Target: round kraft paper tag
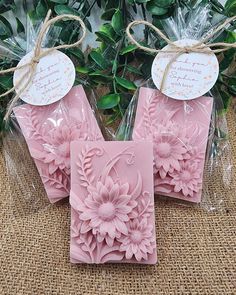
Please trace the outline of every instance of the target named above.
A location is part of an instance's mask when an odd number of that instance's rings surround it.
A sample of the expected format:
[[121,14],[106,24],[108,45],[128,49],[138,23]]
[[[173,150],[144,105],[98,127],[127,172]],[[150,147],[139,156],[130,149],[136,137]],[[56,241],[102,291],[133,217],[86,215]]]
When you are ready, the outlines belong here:
[[[20,94],[20,98],[25,102],[34,105],[38,105],[38,106],[51,104],[59,100],[67,94],[73,86],[75,78],[75,69],[73,63],[68,56],[58,50],[54,50],[49,54],[41,58],[38,64],[32,81],[28,88]],[[16,94],[22,89],[22,85],[26,84],[29,77],[29,73],[22,81],[18,86],[18,84],[22,77],[29,71],[29,67],[25,67],[14,72],[13,83],[16,88]],[[33,55],[33,51],[24,56],[19,63],[18,66],[21,66],[25,64],[30,62]]]
[[[201,96],[208,92],[214,85],[217,79],[219,72],[219,63],[214,53],[209,49],[210,54],[193,52],[182,54],[175,59],[174,58],[175,53],[164,52],[165,50],[169,50],[172,48],[168,45],[163,48],[163,52],[158,53],[155,58],[152,65],[152,78],[155,85],[159,90],[163,82],[162,92],[169,97],[179,100],[190,100]],[[176,44],[183,46],[190,46],[198,43],[198,41],[189,39],[175,41]],[[165,77],[163,77],[166,67],[170,64]],[[173,62],[169,62],[173,59]]]

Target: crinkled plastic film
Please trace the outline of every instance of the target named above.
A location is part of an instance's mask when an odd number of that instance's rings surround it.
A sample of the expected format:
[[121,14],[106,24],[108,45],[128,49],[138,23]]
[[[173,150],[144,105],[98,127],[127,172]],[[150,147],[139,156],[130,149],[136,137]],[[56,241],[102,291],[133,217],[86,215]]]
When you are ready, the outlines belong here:
[[[3,151],[8,179],[8,187],[10,190],[10,199],[12,212],[15,217],[25,216],[44,209],[52,203],[62,200],[69,196],[70,186],[70,142],[73,140],[104,140],[96,119],[97,111],[95,108],[91,108],[90,104],[95,106],[95,96],[92,90],[84,89],[84,86],[79,85],[73,87],[68,94],[59,101],[49,105],[41,106],[35,106],[27,104],[20,100],[15,105],[9,119],[6,123],[3,139]],[[12,60],[20,60],[24,55],[33,50],[40,25],[33,25],[28,17],[26,27],[26,34],[9,39],[0,44],[0,57]],[[55,44],[61,31],[60,27],[54,26],[49,29],[44,39],[43,46],[45,48],[53,47]]]
[[[215,85],[207,94],[194,100],[184,101],[175,100],[164,95],[158,90],[151,78],[140,86],[134,95],[118,129],[116,135],[117,140],[152,140],[154,144],[154,172],[155,192],[158,197],[167,198],[182,205],[200,206],[208,211],[224,210],[227,202],[227,193],[230,189],[232,163],[230,146],[227,125],[222,99]],[[212,20],[210,13],[210,7],[205,4],[197,4],[194,9],[188,12],[180,6],[174,16],[162,21],[162,25],[167,36],[173,41],[186,38],[199,40],[208,34],[221,20]]]

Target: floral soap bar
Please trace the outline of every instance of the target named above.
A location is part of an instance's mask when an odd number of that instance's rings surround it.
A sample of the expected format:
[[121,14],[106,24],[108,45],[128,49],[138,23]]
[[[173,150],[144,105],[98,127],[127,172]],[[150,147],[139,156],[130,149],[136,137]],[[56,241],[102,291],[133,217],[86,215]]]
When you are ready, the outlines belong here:
[[202,183],[206,149],[213,102],[213,98],[204,96],[193,100],[187,101],[176,100],[169,98],[156,90],[148,88],[141,88],[139,94],[138,103],[133,133],[133,140],[152,140],[154,148],[154,179],[155,193],[198,203],[201,199]]
[[33,157],[47,193],[49,200],[53,203],[65,197],[69,196],[70,186],[70,142],[74,140],[104,140],[82,86],[76,86],[61,100],[53,104],[45,106],[36,106],[25,104],[15,107],[14,112],[28,146],[31,156]]
[[70,198],[71,210],[71,236],[70,255],[72,263],[93,263],[122,262],[152,264],[156,264],[156,247],[154,205],[153,178],[153,150],[152,143],[148,142],[142,142],[138,143],[130,142],[114,142],[73,142],[71,145],[72,168],[71,182],[72,184]]

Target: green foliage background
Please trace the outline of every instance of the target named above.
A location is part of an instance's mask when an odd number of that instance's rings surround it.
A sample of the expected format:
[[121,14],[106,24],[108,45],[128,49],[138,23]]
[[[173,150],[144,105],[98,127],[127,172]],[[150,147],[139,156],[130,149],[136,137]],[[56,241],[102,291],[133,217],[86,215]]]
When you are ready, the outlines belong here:
[[[24,14],[28,13],[33,22],[42,21],[47,13],[48,9],[52,10],[54,16],[62,14],[72,14],[79,15],[84,21],[88,30],[96,34],[98,45],[94,48],[90,48],[84,52],[79,48],[66,50],[66,54],[72,58],[76,65],[76,84],[81,83],[88,87],[97,89],[103,87],[106,93],[99,97],[97,104],[106,116],[106,124],[111,124],[122,116],[136,88],[135,80],[149,78],[150,70],[154,55],[146,52],[141,51],[129,43],[125,35],[125,29],[128,23],[136,17],[137,13],[141,13],[141,18],[146,19],[151,17],[153,24],[161,28],[161,19],[172,16],[177,4],[191,9],[196,2],[210,3],[212,10],[212,16],[219,15],[231,16],[236,15],[236,0],[227,0],[224,7],[216,0],[205,0],[201,1],[185,0],[82,0],[41,0],[37,1],[15,0],[0,0],[0,40],[5,40],[19,34],[25,34],[25,24],[19,16],[19,11]],[[223,97],[224,109],[228,108],[232,96],[236,96],[236,83],[235,50],[232,49],[218,55],[220,63],[220,74],[217,83],[217,87]],[[57,44],[74,42],[79,36],[79,25],[72,21],[67,21],[56,24],[62,28]],[[150,47],[150,39],[158,49],[166,44],[156,36],[155,33],[145,28],[143,44]],[[222,41],[231,43],[236,42],[235,23],[229,29],[225,29],[216,41]],[[89,21],[90,16],[95,10],[100,9],[103,22],[100,28],[93,28]],[[0,76],[0,94],[12,87],[12,74]],[[16,65],[18,61],[5,59],[0,59],[0,70]],[[4,114],[6,106],[11,97],[1,98],[0,104],[2,117]],[[8,18],[9,12],[12,19]],[[16,25],[12,26],[13,21]]]

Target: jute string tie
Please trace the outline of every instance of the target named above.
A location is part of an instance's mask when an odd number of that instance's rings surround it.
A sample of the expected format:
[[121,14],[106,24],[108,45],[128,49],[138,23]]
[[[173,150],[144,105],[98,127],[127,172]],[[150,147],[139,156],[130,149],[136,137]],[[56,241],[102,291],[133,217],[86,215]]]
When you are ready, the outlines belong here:
[[[12,100],[4,117],[5,122],[9,117],[15,104],[18,100],[23,92],[28,89],[32,82],[36,71],[37,66],[41,58],[46,56],[55,50],[72,48],[80,45],[84,39],[86,35],[86,27],[84,23],[80,17],[74,15],[68,14],[64,14],[50,19],[51,14],[51,10],[49,10],[46,16],[37,38],[34,50],[34,54],[30,62],[24,64],[20,66],[13,67],[5,70],[0,70],[0,75],[1,75],[19,70],[19,69],[28,68],[26,72],[15,84],[12,88],[0,95],[1,98],[13,92],[22,84],[24,80],[26,80],[20,89],[15,95]],[[82,34],[80,38],[74,43],[70,44],[66,44],[60,45],[46,49],[42,50],[42,43],[49,27],[60,20],[74,20],[79,22],[82,29]]]
[[[181,55],[185,53],[189,53],[193,52],[209,54],[223,52],[232,48],[236,48],[236,43],[227,43],[223,42],[211,43],[209,42],[215,35],[226,27],[230,23],[236,20],[236,16],[226,19],[223,23],[216,27],[213,31],[208,34],[198,42],[190,46],[182,46],[175,43],[168,38],[163,32],[148,21],[140,20],[136,20],[132,22],[128,25],[126,29],[126,33],[131,42],[137,46],[137,48],[141,49],[147,52],[153,53],[157,53],[161,52],[166,53],[176,53],[170,60],[165,68],[160,86],[160,91],[164,90],[163,89],[167,74],[172,63]],[[156,32],[160,38],[162,38],[169,46],[170,44],[170,49],[156,49],[147,47],[142,45],[134,39],[130,31],[132,27],[136,26],[141,24],[146,25]]]

